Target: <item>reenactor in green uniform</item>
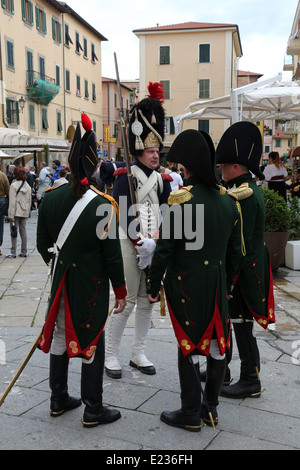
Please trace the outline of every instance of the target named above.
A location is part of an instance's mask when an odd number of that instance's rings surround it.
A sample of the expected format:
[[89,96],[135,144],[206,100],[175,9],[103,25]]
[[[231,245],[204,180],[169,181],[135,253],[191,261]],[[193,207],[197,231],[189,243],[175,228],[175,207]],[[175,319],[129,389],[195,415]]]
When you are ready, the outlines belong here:
[[102,406],[102,387],[104,364],[104,327],[108,315],[110,280],[115,294],[115,313],[121,312],[126,304],[126,290],[120,244],[118,234],[118,207],[114,200],[91,186],[89,182],[98,162],[95,134],[91,129],[91,123],[87,116],[83,114],[82,121],[87,131],[81,140],[80,123],[77,127],[69,157],[69,162],[71,169],[71,179],[70,183],[48,190],[39,209],[37,236],[37,248],[46,263],[52,262],[52,283],[47,316],[39,348],[46,353],[50,352],[50,379],[51,397],[50,416],[59,416],[65,411],[75,408],[81,404],[80,399],[69,396],[67,387],[69,358],[76,357],[82,358],[81,397],[85,405],[83,424],[87,427],[113,422],[121,417],[119,411],[106,408]]
[[235,336],[241,362],[240,378],[235,384],[222,387],[221,395],[231,398],[260,397],[261,393],[261,383],[259,378],[260,362],[259,352],[253,332],[255,319],[263,328],[267,329],[268,325],[275,322],[273,284],[272,275],[267,248],[264,243],[265,215],[265,207],[261,192],[255,181],[253,174],[260,179],[265,179],[259,168],[262,151],[262,139],[259,129],[253,123],[245,122],[240,122],[231,126],[224,134],[217,148],[216,155],[217,164],[221,164],[223,178],[229,187],[229,191],[233,191],[238,198],[242,210],[243,228],[243,236],[246,252],[241,262],[229,306],[231,320],[234,328]]
[[[225,368],[225,352],[230,346],[230,321],[228,312],[227,297],[233,286],[235,273],[242,253],[241,244],[241,228],[238,206],[234,197],[230,197],[225,191],[220,192],[215,162],[215,153],[213,143],[208,135],[194,130],[187,130],[178,135],[169,152],[168,159],[184,166],[187,186],[170,194],[169,207],[165,214],[150,269],[147,286],[149,301],[158,301],[158,294],[163,276],[167,303],[174,330],[178,343],[178,366],[181,390],[181,409],[173,412],[165,411],[161,414],[161,420],[170,425],[184,428],[189,431],[201,431],[202,419],[209,424],[208,407],[216,426],[218,420],[217,409],[219,392],[223,383]],[[199,363],[199,355],[207,356],[207,379],[205,391],[208,406],[201,404],[201,389]]]

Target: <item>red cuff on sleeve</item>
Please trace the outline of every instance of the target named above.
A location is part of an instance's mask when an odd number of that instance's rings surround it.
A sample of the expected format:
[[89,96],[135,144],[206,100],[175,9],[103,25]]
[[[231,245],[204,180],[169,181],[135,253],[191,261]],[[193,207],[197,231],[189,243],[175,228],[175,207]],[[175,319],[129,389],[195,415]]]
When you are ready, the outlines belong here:
[[136,244],[142,239],[140,238],[139,238],[133,242],[134,245],[138,245]]
[[127,296],[127,292],[125,284],[121,287],[113,287],[114,292],[117,299],[122,299],[126,297]]

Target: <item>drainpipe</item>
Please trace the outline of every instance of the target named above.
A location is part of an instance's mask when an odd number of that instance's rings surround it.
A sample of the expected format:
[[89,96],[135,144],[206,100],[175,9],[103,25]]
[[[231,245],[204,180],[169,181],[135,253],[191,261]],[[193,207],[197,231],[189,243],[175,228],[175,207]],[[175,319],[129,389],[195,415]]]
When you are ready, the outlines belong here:
[[64,126],[65,138],[67,137],[66,122],[66,91],[65,82],[66,78],[65,63],[65,49],[64,45],[65,41],[65,32],[64,17],[64,13],[62,13],[62,37],[63,57],[63,102],[64,122]]
[[9,127],[5,119],[5,114],[4,95],[4,86],[3,77],[2,58],[1,39],[1,35],[0,37],[0,72],[1,90],[2,109],[2,120],[5,127],[7,128]]

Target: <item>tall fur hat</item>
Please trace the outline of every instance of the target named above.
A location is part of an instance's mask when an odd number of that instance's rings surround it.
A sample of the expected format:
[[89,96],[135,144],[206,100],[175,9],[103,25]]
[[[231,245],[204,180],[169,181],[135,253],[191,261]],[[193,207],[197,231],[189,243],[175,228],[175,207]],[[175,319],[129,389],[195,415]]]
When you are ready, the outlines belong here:
[[163,142],[165,135],[165,112],[163,106],[163,96],[164,98],[163,85],[160,83],[149,83],[148,88],[149,93],[148,97],[142,100],[132,109],[129,122],[129,127],[128,131],[129,137],[129,150],[132,156],[140,155],[143,150],[147,148],[158,147],[160,151],[163,147]]
[[261,133],[256,125],[250,122],[237,122],[229,127],[222,136],[216,151],[216,163],[221,164],[225,163],[240,164],[246,167],[259,178],[263,180],[264,176],[259,168],[263,149]]
[[81,123],[86,132],[81,139],[81,132],[80,123],[77,123],[77,125],[70,152],[68,160],[72,172],[76,174],[82,184],[86,184],[96,169],[98,162],[97,151],[96,136],[92,128],[92,123],[89,117],[84,113],[81,114]]

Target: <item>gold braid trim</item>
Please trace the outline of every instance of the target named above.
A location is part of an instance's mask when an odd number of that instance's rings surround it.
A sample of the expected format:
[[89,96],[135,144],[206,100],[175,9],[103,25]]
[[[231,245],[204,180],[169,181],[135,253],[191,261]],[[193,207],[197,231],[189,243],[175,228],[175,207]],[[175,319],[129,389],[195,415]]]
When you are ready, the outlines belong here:
[[241,226],[241,244],[242,252],[243,256],[246,256],[246,250],[244,238],[243,229],[243,219],[242,212],[240,204],[238,200],[236,200],[236,203],[238,211],[240,216]]
[[119,219],[119,208],[118,204],[113,197],[112,197],[107,194],[100,191],[92,185],[89,187],[98,194],[106,199],[112,204],[115,209],[117,215],[118,221]]

